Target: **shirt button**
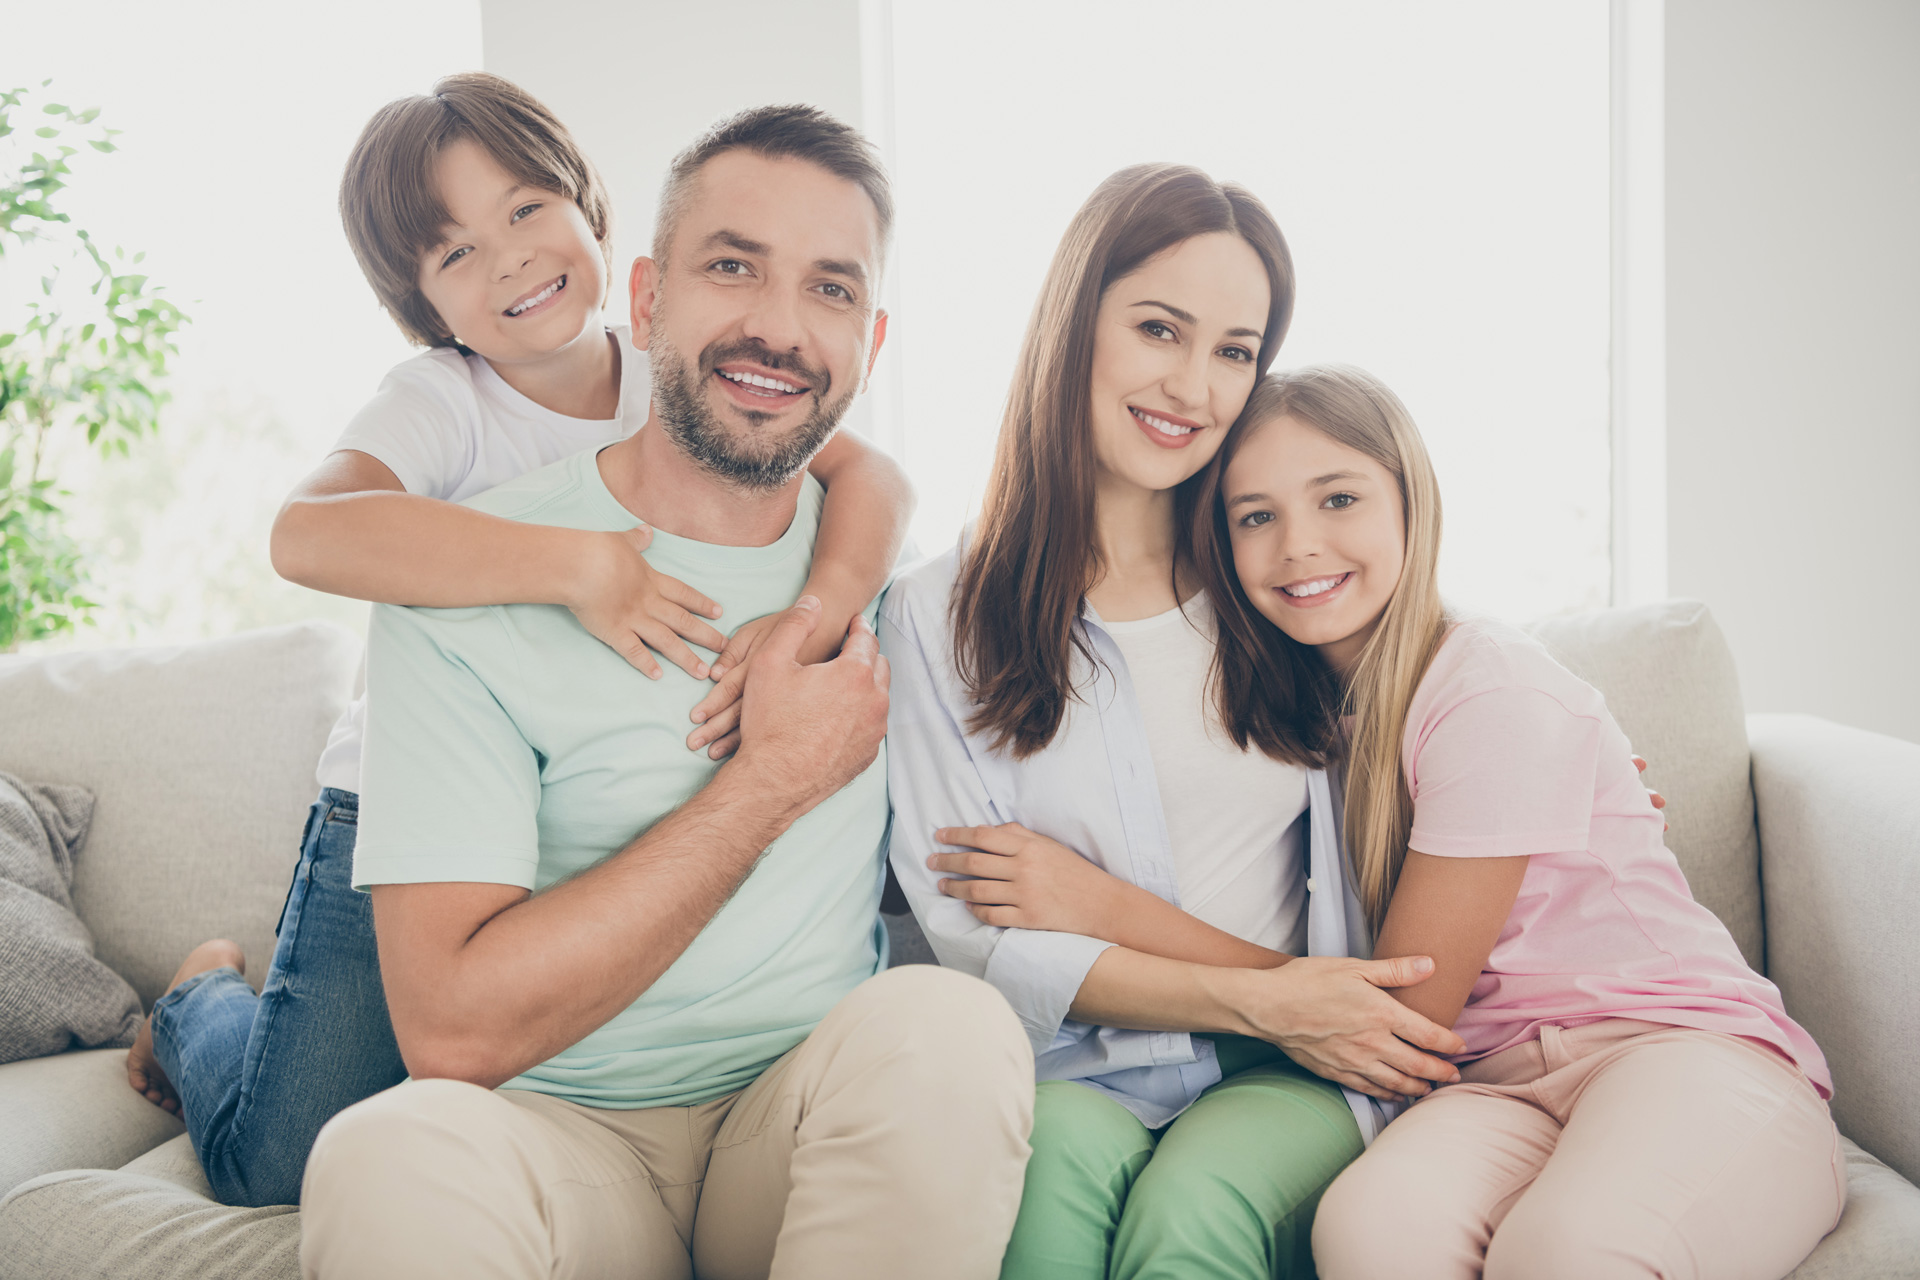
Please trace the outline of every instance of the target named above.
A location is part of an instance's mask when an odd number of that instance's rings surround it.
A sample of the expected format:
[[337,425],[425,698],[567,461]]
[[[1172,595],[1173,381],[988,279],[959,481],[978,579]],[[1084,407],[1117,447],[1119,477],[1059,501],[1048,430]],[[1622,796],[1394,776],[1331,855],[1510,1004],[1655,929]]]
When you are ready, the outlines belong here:
[[1318,891],[1317,881],[1313,878],[1309,878],[1306,883],[1309,893],[1313,893]]

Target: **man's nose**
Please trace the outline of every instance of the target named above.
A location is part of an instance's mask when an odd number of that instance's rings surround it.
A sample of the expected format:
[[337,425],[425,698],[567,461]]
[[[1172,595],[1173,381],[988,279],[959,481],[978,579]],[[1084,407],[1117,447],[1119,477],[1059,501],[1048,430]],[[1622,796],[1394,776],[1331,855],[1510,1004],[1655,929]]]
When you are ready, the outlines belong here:
[[797,351],[804,345],[805,332],[802,316],[801,300],[789,289],[774,286],[756,291],[743,324],[744,335],[754,339],[774,352]]

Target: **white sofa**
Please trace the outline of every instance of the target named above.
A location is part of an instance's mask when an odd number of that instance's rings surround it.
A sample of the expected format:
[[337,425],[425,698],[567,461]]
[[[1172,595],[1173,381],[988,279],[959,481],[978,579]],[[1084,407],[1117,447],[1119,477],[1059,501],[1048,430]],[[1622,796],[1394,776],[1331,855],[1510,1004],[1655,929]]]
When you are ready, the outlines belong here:
[[[1850,1204],[1840,1226],[1794,1274],[1796,1280],[1890,1280],[1920,1272],[1920,1105],[1909,1075],[1920,1062],[1920,790],[1920,747],[1799,715],[1744,718],[1731,658],[1713,621],[1698,604],[1676,603],[1551,621],[1535,628],[1564,662],[1600,687],[1670,803],[1671,841],[1700,899],[1724,919],[1752,963],[1765,968],[1827,1053],[1838,1085],[1833,1110],[1849,1142]],[[75,900],[105,959],[151,1004],[190,945],[223,934],[245,946],[254,982],[263,977],[312,787],[312,765],[348,690],[356,660],[353,638],[333,627],[302,624],[184,648],[77,653],[42,659],[0,658],[0,769],[31,780],[81,784],[99,797],[93,829],[78,858]],[[0,1280],[135,1276],[148,1280],[297,1276],[298,1214],[294,1208],[234,1209],[214,1204],[180,1124],[128,1090],[120,1051],[100,1049],[0,1066]],[[897,959],[926,954],[909,917],[892,919]]]

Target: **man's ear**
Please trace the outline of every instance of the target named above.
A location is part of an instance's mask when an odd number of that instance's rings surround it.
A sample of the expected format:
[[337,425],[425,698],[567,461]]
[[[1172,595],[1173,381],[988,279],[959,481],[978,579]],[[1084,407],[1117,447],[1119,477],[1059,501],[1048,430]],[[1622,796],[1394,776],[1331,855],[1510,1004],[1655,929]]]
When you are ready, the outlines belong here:
[[651,326],[657,303],[657,290],[659,282],[659,266],[652,258],[643,256],[634,260],[629,278],[631,339],[636,349],[647,350],[650,342]]
[[883,309],[879,309],[876,313],[868,359],[860,391],[864,392],[870,383],[872,371],[886,336],[888,324],[888,313]]

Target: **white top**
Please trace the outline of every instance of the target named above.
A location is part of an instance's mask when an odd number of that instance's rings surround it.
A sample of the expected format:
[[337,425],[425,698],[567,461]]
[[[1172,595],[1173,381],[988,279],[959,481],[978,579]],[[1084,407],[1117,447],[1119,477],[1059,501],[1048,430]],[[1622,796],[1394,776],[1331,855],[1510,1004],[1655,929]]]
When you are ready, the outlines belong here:
[[1308,809],[1306,770],[1234,745],[1219,720],[1208,682],[1215,651],[1216,619],[1204,592],[1183,606],[1144,620],[1103,623],[1126,660],[1139,705],[1170,840],[1181,907],[1204,922],[1258,945],[1297,956],[1305,952],[1307,895],[1302,818]]
[[[457,502],[568,456],[630,436],[648,417],[651,392],[648,356],[632,347],[628,327],[611,328],[620,356],[620,395],[616,417],[607,420],[575,419],[542,407],[508,385],[483,357],[440,347],[404,361],[386,375],[373,399],[356,414],[334,447],[365,452],[390,468],[409,493]],[[316,771],[319,785],[358,793],[366,695],[358,690],[354,700],[333,729]]]

